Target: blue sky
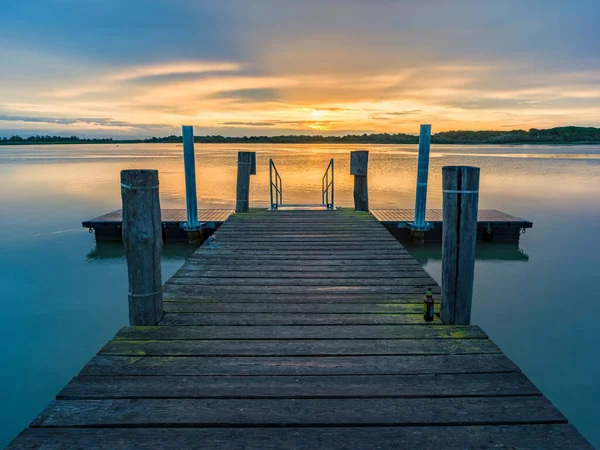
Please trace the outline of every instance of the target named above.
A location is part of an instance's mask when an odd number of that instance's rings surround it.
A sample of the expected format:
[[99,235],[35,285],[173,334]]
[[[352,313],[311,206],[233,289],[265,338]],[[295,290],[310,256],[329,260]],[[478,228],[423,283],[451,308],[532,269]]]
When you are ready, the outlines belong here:
[[600,19],[600,2],[587,0],[562,1],[550,0],[439,0],[221,1],[3,0],[0,17],[0,136],[37,133],[135,137],[179,133],[180,124],[193,124],[197,134],[245,135],[298,133],[341,134],[348,132],[417,132],[419,123],[433,123],[433,132],[454,129],[509,129],[569,125],[598,126],[600,115],[600,43],[596,29]]

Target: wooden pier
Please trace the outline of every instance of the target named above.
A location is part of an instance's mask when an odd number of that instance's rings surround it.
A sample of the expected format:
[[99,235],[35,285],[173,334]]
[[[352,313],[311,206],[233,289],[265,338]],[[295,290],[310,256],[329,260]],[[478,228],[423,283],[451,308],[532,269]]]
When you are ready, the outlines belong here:
[[92,358],[40,416],[9,445],[8,449],[128,449],[133,448],[196,449],[469,449],[500,448],[589,449],[593,448],[478,326],[452,326],[423,320],[423,293],[429,286],[439,301],[440,287],[373,215],[345,210],[329,211],[258,211],[231,215],[206,244],[199,248],[164,286],[164,317],[157,327],[125,327]]
[[[525,229],[532,228],[532,222],[519,218],[497,210],[480,210],[478,216],[478,241],[507,242],[518,242],[521,234]],[[410,242],[410,233],[409,225],[414,219],[414,209],[372,209],[371,213],[378,220],[401,242]],[[94,231],[97,241],[121,241],[122,210],[117,210],[83,222],[82,226]],[[168,241],[187,241],[188,237],[183,228],[186,218],[186,209],[162,209],[161,213],[163,225],[163,240]],[[234,211],[230,209],[200,209],[198,213],[198,219],[201,224],[207,237],[216,229],[225,222]],[[425,241],[430,242],[442,242],[442,209],[429,209],[426,213],[426,220],[433,226],[426,234]]]

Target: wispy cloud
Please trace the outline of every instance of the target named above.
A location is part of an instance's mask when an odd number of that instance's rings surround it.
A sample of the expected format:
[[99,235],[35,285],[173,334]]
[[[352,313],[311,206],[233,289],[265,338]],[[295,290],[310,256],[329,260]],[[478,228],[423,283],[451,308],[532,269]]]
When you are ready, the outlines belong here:
[[423,111],[416,109],[418,110],[398,111],[389,112],[371,113],[369,115],[369,119],[382,120],[391,120],[400,117],[404,117],[418,115]]
[[107,76],[106,79],[109,81],[124,81],[137,79],[147,77],[176,74],[215,72],[228,72],[239,71],[241,67],[240,63],[228,62],[213,62],[209,61],[205,62],[185,61],[183,62],[177,62],[143,66],[137,66],[118,71]]
[[44,124],[66,125],[81,124],[93,126],[124,128],[129,128],[143,130],[152,130],[162,128],[171,128],[172,126],[168,124],[138,124],[125,121],[114,120],[109,118],[75,118],[32,116],[23,116],[0,114],[0,121],[9,122],[46,123]]
[[234,121],[230,122],[223,122],[222,125],[242,126],[259,127],[265,127],[272,126],[276,125],[276,122],[261,121],[259,122],[247,122]]

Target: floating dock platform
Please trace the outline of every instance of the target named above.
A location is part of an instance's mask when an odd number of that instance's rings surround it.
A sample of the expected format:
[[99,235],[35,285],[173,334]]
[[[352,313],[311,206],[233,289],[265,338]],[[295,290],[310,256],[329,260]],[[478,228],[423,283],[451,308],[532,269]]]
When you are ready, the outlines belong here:
[[[478,240],[482,241],[505,242],[518,242],[521,233],[528,228],[532,228],[532,222],[516,217],[494,209],[478,211]],[[408,224],[413,221],[414,213],[413,209],[372,209],[371,213],[379,221],[401,242],[411,242],[411,231]],[[97,242],[110,241],[121,241],[122,210],[117,210],[84,222],[82,226],[94,231]],[[163,226],[163,240],[168,241],[188,241],[187,233],[182,229],[187,218],[185,209],[161,209],[161,215]],[[230,217],[235,211],[231,209],[201,209],[198,213],[198,220],[202,223],[206,238]],[[425,242],[442,242],[442,209],[427,209],[426,214],[426,221],[431,224],[431,229],[425,232]]]
[[[83,222],[82,226],[93,231],[98,242],[117,242],[122,241],[122,210],[120,209]],[[161,217],[163,228],[163,241],[188,241],[188,234],[183,227],[187,219],[187,213],[185,209],[161,209]],[[198,220],[202,227],[205,237],[209,236],[234,213],[234,209],[200,209],[198,212]]]
[[158,326],[122,328],[57,396],[53,402],[7,448],[11,450],[38,449],[119,449],[144,448],[185,449],[369,449],[390,450],[407,449],[542,448],[546,450],[593,449],[585,439],[477,325],[444,325],[437,317],[432,323],[423,320],[423,294],[428,286],[439,301],[440,287],[373,215],[345,210],[329,211],[258,211],[231,215],[214,234],[163,287],[164,316]]
[[[494,209],[478,210],[478,226],[477,237],[478,241],[501,242],[518,242],[521,234],[527,229],[533,227],[533,223]],[[411,242],[411,230],[408,225],[414,220],[414,209],[372,209],[371,213],[401,242]],[[443,224],[443,215],[441,209],[427,209],[425,219],[430,224],[431,228],[425,232],[424,241],[429,242],[442,242]]]

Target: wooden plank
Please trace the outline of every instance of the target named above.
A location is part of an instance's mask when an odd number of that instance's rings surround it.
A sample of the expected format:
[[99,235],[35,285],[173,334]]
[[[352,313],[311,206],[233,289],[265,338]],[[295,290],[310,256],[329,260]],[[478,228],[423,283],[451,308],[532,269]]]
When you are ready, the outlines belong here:
[[213,242],[202,248],[197,254],[220,252],[234,251],[241,254],[255,254],[259,256],[272,254],[289,255],[330,255],[333,253],[339,253],[339,257],[343,257],[345,254],[368,256],[376,258],[385,255],[406,255],[410,254],[406,250],[399,248],[395,248],[395,244],[360,245],[354,246],[346,244],[338,245],[331,244],[315,245],[304,245],[284,244],[280,245],[258,244],[246,244],[236,245],[217,243]]
[[474,374],[379,376],[284,376],[270,377],[266,376],[246,377],[233,376],[227,377],[172,377],[168,376],[146,377],[76,377],[58,394],[57,399],[62,400],[89,399],[150,398],[186,398],[190,399],[211,398],[241,398],[250,399],[273,398],[367,398],[371,397],[386,398],[396,398],[473,397],[532,396],[541,395],[540,391],[521,373],[492,373],[490,374]]
[[264,295],[255,293],[211,294],[188,294],[165,292],[163,297],[167,301],[190,302],[228,302],[251,303],[331,303],[340,302],[344,304],[355,303],[379,303],[383,302],[396,304],[400,303],[405,304],[415,303],[422,304],[423,298],[423,293],[403,294],[366,294],[344,293],[335,294],[323,293],[301,294],[273,294],[266,297]]
[[281,216],[277,217],[265,217],[259,218],[255,217],[251,218],[250,217],[239,219],[232,217],[227,221],[227,226],[233,227],[250,226],[255,226],[288,227],[296,229],[304,229],[304,225],[314,227],[319,226],[332,227],[344,224],[349,226],[358,228],[365,227],[377,228],[382,225],[373,218],[362,219],[360,218],[338,218],[332,217],[328,218],[315,216],[311,217],[301,217],[296,214],[286,217]]
[[[308,229],[303,225],[300,229],[296,226],[295,228],[287,227],[272,227],[266,231],[263,227],[252,227],[256,229],[252,233],[252,240],[258,239],[260,240],[272,237],[279,240],[287,238],[295,240],[318,238],[327,239],[338,239],[359,241],[364,239],[369,240],[390,240],[394,239],[386,228],[379,228],[365,227],[360,229],[369,230],[365,236],[356,237],[355,228],[323,227]],[[216,235],[221,239],[227,238],[228,241],[242,241],[245,236],[239,234],[245,232],[249,227],[240,226],[238,227],[231,227],[224,225],[217,230]]]
[[[163,292],[168,293],[196,295],[248,294],[260,294],[270,296],[274,294],[313,294],[317,293],[330,294],[340,294],[344,293],[393,295],[398,294],[413,294],[422,295],[424,287],[428,286],[427,283],[415,286],[228,286],[222,285],[218,286],[204,285],[179,284],[168,282],[163,286]],[[434,286],[432,289],[434,295],[438,296],[442,293],[439,288]]]
[[32,426],[38,427],[93,426],[217,426],[290,426],[294,425],[311,426],[336,425],[414,425],[429,424],[458,425],[566,423],[566,419],[544,397],[475,397],[471,398],[341,399],[226,399],[161,399],[55,400],[33,421]]
[[202,270],[197,267],[191,266],[185,266],[176,272],[175,276],[179,277],[196,278],[240,278],[244,279],[253,278],[276,279],[284,280],[291,279],[326,279],[330,280],[335,279],[382,279],[423,278],[431,279],[428,273],[414,265],[412,266],[404,266],[402,270],[395,269],[391,269],[379,271],[351,271],[347,270],[338,272],[332,271],[320,271],[294,270],[293,266],[281,271],[277,270],[277,266],[268,266],[271,270],[260,267],[253,271],[248,269],[253,266],[248,266],[235,269],[227,268],[221,266],[214,268],[206,268]]
[[366,278],[307,278],[303,277],[297,278],[279,277],[272,273],[272,278],[259,278],[251,277],[247,278],[227,277],[204,277],[198,276],[193,272],[186,277],[186,272],[178,272],[169,280],[169,284],[195,285],[210,285],[211,287],[224,286],[230,287],[239,286],[244,286],[248,287],[257,286],[295,286],[328,287],[357,287],[366,288],[375,286],[380,287],[386,287],[399,286],[403,287],[416,286],[425,286],[434,285],[437,283],[424,272],[417,277],[404,277],[400,276],[379,278],[370,277]]
[[[366,242],[387,243],[394,242],[392,236],[386,236],[383,232],[373,235],[370,233],[362,238],[357,238],[356,233],[352,230],[343,234],[338,232],[332,233],[311,232],[297,233],[292,234],[283,232],[272,232],[264,231],[251,233],[253,243],[301,243],[305,244],[326,243],[341,243],[354,244]],[[220,241],[226,240],[229,243],[248,243],[247,237],[243,239],[241,233],[248,234],[247,230],[223,233],[219,229],[214,236],[213,240]]]
[[367,215],[354,217],[332,216],[310,216],[302,215],[297,211],[290,215],[282,215],[275,213],[269,212],[267,216],[243,217],[233,216],[225,223],[229,227],[237,227],[246,225],[253,226],[257,226],[257,224],[262,224],[273,225],[280,224],[284,226],[292,226],[297,223],[309,226],[316,224],[322,224],[327,225],[343,223],[356,227],[377,225],[373,228],[378,228],[382,225],[371,215]]
[[393,266],[373,265],[367,265],[367,261],[362,265],[352,265],[346,264],[337,266],[332,264],[315,266],[309,263],[300,265],[291,261],[287,264],[277,264],[269,261],[243,262],[230,262],[222,261],[221,263],[196,260],[189,261],[184,264],[181,270],[190,271],[202,271],[204,276],[209,276],[212,272],[221,273],[225,276],[229,272],[239,272],[252,273],[249,269],[255,269],[259,271],[272,273],[277,272],[283,276],[287,276],[283,274],[311,274],[315,277],[332,273],[335,275],[348,273],[348,277],[357,274],[365,274],[365,278],[371,276],[366,274],[372,274],[373,276],[391,274],[401,272],[421,271],[425,273],[419,265],[410,261],[402,260]]
[[210,339],[214,340],[229,339],[347,339],[355,340],[364,339],[484,339],[488,337],[478,326],[451,326],[430,324],[426,326],[420,325],[403,325],[335,326],[331,325],[317,326],[264,326],[242,327],[230,326],[148,327],[123,327],[116,335],[116,339],[141,340],[184,340],[197,339],[201,340]]
[[[346,223],[353,226],[359,226],[370,223],[379,224],[377,220],[372,216],[368,214],[361,216],[358,215],[354,217],[339,215],[321,215],[305,214],[300,211],[292,211],[288,214],[281,214],[278,212],[268,212],[266,216],[240,217],[235,217],[231,222],[232,225],[239,225],[243,223],[260,224],[276,224],[274,223],[291,224],[295,223],[304,224],[335,224]],[[321,210],[316,213],[322,213],[325,211]]]
[[271,224],[267,223],[254,223],[234,225],[227,223],[221,226],[217,231],[234,239],[241,239],[240,233],[244,233],[248,229],[252,229],[259,237],[271,232],[277,235],[294,235],[295,238],[312,234],[321,235],[325,237],[330,236],[351,237],[352,233],[363,230],[365,234],[361,236],[355,236],[355,240],[358,242],[363,239],[376,239],[376,238],[393,240],[393,236],[389,233],[388,229],[380,224],[372,223],[368,223],[360,224],[345,222],[334,223],[330,222],[324,223],[316,223],[312,220],[306,223],[294,221],[287,224],[275,223]]
[[133,448],[155,448],[158,442],[163,450],[199,449],[208,450],[238,449],[253,450],[279,449],[312,450],[318,449],[339,450],[367,449],[376,444],[378,450],[425,449],[462,450],[469,449],[540,449],[542,445],[545,450],[564,450],[570,448],[593,450],[591,446],[573,426],[565,424],[539,425],[431,426],[425,427],[341,427],[319,428],[304,427],[266,428],[46,428],[25,429],[14,442],[10,444],[7,450],[70,450],[76,448],[91,450],[129,450]]
[[398,252],[362,253],[338,252],[340,251],[330,252],[262,252],[259,254],[251,252],[231,251],[218,251],[215,249],[205,255],[202,253],[195,253],[190,256],[190,259],[197,259],[204,260],[208,257],[218,258],[224,261],[225,259],[237,260],[241,259],[250,260],[280,260],[317,261],[321,260],[330,261],[330,255],[335,254],[335,259],[342,259],[347,261],[354,260],[367,261],[380,259],[381,260],[409,260],[415,262],[411,254]]
[[269,265],[281,266],[282,270],[289,266],[297,267],[303,271],[302,267],[316,268],[312,270],[322,270],[327,267],[340,267],[341,269],[351,266],[360,266],[361,270],[365,267],[372,267],[377,270],[393,269],[398,266],[409,265],[421,267],[413,258],[406,255],[398,258],[388,259],[371,259],[367,257],[351,259],[329,258],[301,259],[297,258],[293,260],[287,257],[278,259],[266,258],[254,259],[247,257],[239,258],[235,255],[218,257],[207,254],[192,254],[187,260],[186,265],[209,265],[220,266],[224,265],[241,266],[246,266],[250,265],[254,266]]
[[[422,313],[414,314],[331,314],[323,313],[309,314],[301,313],[297,314],[291,313],[245,313],[166,313],[160,323],[164,326],[217,325],[249,326],[268,325],[274,326],[289,325],[377,325],[388,324],[392,325],[405,324],[425,324]],[[434,322],[439,322],[438,318],[434,318]]]
[[390,244],[364,245],[354,246],[346,244],[338,245],[331,244],[315,245],[304,245],[284,244],[280,245],[264,243],[265,244],[247,244],[233,245],[213,242],[202,248],[197,254],[213,253],[213,251],[220,252],[234,251],[238,253],[255,254],[259,256],[272,254],[307,255],[329,255],[339,252],[339,256],[342,257],[346,254],[360,255],[372,257],[376,258],[382,255],[406,255],[410,254],[406,250],[399,248],[394,248],[394,244]]
[[214,241],[205,244],[196,254],[219,252],[254,253],[259,255],[280,254],[291,254],[318,255],[322,254],[329,255],[334,252],[342,258],[345,254],[378,257],[385,255],[409,254],[406,250],[394,244],[369,244],[348,246],[348,244],[306,245],[282,244],[283,245],[254,244],[250,243],[237,245],[233,244],[221,243]]
[[288,225],[284,224],[261,224],[255,223],[231,225],[227,222],[217,229],[219,232],[228,233],[244,233],[249,230],[261,234],[272,232],[278,234],[293,234],[297,233],[314,234],[347,234],[359,232],[366,233],[363,235],[356,235],[357,238],[370,236],[372,232],[376,235],[385,236],[389,231],[384,227],[377,227],[373,228],[373,224],[367,223],[360,225],[348,223],[302,223],[292,222]]
[[385,355],[424,355],[465,354],[488,354],[501,353],[497,346],[489,339],[405,339],[321,340],[163,340],[133,341],[114,339],[106,344],[98,354],[106,356],[253,356],[286,356]]
[[171,375],[185,376],[204,375],[226,376],[233,375],[333,375],[436,374],[500,372],[518,372],[518,368],[503,354],[475,354],[477,355],[373,356],[299,357],[276,356],[268,357],[158,357],[96,356],[90,360],[82,370],[80,375],[92,376],[148,376]]
[[256,236],[252,232],[251,243],[247,240],[233,239],[220,234],[213,235],[207,242],[209,246],[215,243],[221,245],[238,246],[242,248],[249,246],[268,249],[274,247],[294,247],[304,248],[317,247],[321,245],[332,247],[349,247],[358,249],[367,248],[370,246],[376,247],[388,244],[395,248],[402,250],[401,244],[397,241],[392,241],[391,238],[383,237],[376,238],[372,237],[357,241],[356,235],[352,236],[337,236],[333,237],[308,235],[304,236],[298,236],[294,238],[286,238],[285,235],[278,235],[266,232],[264,236]]
[[359,225],[344,222],[336,223],[316,223],[312,221],[307,223],[300,223],[294,221],[287,224],[278,224],[260,223],[242,224],[234,226],[222,225],[217,231],[227,234],[244,233],[248,230],[258,233],[259,236],[268,233],[272,232],[276,234],[312,234],[335,235],[340,234],[347,235],[353,233],[363,233],[355,235],[357,242],[362,238],[378,237],[385,238],[389,237],[393,238],[389,232],[390,231],[379,223],[375,228],[373,223],[366,223]]
[[340,233],[345,234],[357,230],[371,232],[382,235],[387,231],[389,236],[389,230],[382,224],[373,218],[373,220],[357,220],[353,219],[345,220],[335,220],[327,219],[323,220],[316,218],[303,219],[295,217],[291,217],[288,219],[277,219],[276,221],[266,220],[248,220],[236,222],[230,219],[218,229],[224,232],[242,231],[246,229],[252,229],[259,232],[270,231],[292,234],[296,232],[305,233],[309,232],[322,233]]
[[174,301],[166,299],[164,306],[165,311],[172,313],[279,313],[314,314],[332,313],[343,314],[423,314],[424,308],[422,300],[417,303],[345,303],[333,302],[319,303],[315,302],[309,303],[280,303],[270,302],[258,303],[226,302],[208,302]]
[[280,211],[274,212],[268,211],[263,214],[233,215],[228,222],[235,225],[246,223],[257,224],[257,223],[272,224],[282,223],[282,224],[305,223],[324,223],[328,224],[347,223],[353,225],[359,225],[367,223],[378,224],[377,220],[370,214],[346,216],[321,210],[313,212],[296,210],[288,212]]

